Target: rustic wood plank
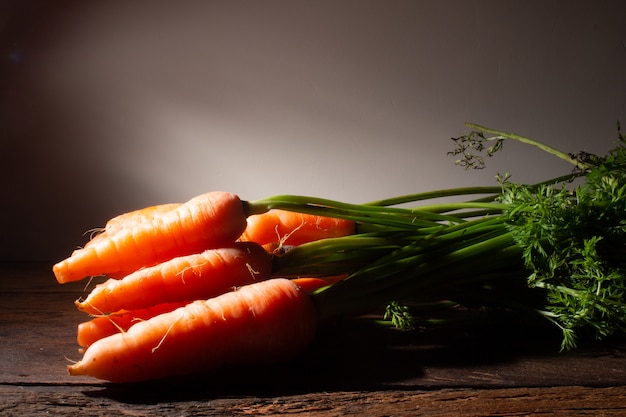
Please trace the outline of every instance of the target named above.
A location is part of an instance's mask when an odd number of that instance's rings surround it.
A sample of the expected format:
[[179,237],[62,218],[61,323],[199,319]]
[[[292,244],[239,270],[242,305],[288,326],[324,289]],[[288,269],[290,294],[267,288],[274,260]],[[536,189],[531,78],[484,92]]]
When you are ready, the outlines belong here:
[[66,370],[69,358],[78,359],[77,345],[75,341],[76,325],[87,317],[74,308],[72,302],[82,294],[85,283],[75,283],[63,286],[57,284],[51,272],[50,266],[46,264],[3,264],[0,270],[0,383],[57,383],[62,381],[71,382]]
[[162,402],[150,403],[117,401],[108,397],[106,391],[91,387],[27,386],[0,386],[0,414],[15,416],[51,415],[60,416],[89,415],[94,417],[115,415],[148,416],[182,415],[189,416],[247,416],[252,415],[275,416],[294,414],[305,417],[312,416],[322,417],[359,415],[364,416],[451,416],[464,417],[487,416],[530,416],[553,417],[599,416],[622,416],[626,414],[626,387],[593,388],[576,386],[551,388],[465,389],[445,389],[429,391],[357,391],[317,392],[304,395],[255,397],[217,397],[179,402]]

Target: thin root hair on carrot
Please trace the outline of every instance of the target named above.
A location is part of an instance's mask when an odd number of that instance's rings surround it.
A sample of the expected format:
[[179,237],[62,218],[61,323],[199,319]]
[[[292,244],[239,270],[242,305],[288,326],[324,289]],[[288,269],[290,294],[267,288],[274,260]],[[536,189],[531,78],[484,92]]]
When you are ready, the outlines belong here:
[[180,276],[183,284],[186,284],[184,277],[185,272],[193,269],[194,271],[198,271],[198,276],[202,276],[202,272],[201,267],[207,264],[208,264],[208,262],[204,262],[199,264],[194,265],[190,265],[184,268],[180,271],[175,274],[176,276]]
[[[279,225],[275,225],[275,230],[278,240],[278,246],[271,252],[274,254],[282,254],[286,252],[285,247],[285,243],[291,236],[305,225],[305,222],[303,217],[301,224],[295,228],[290,232],[281,237],[279,230]],[[318,218],[316,222],[322,221]]]
[[94,276],[90,276],[88,280],[87,280],[85,285],[83,289],[83,291],[87,291],[90,285],[95,277]]
[[81,297],[75,301],[75,305],[77,303],[83,304],[81,303],[86,303],[97,313],[89,313],[90,316],[95,317],[106,317],[110,315],[106,313],[101,310],[97,307],[88,302]]
[[245,264],[253,280],[256,280],[256,277],[262,273],[259,271],[254,270],[253,266],[248,263]]
[[103,312],[96,307],[90,304],[89,305],[100,313],[96,314],[90,314],[90,316],[97,318],[102,317],[106,317],[111,324],[121,333],[125,333],[126,331],[117,323],[111,318],[111,314],[107,314]]
[[109,322],[121,333],[125,333],[126,331],[126,330],[116,323],[110,316],[111,315],[108,315],[106,316]]
[[83,236],[89,236],[89,238],[90,240],[94,238],[96,236],[100,234],[105,231],[105,228],[101,227],[96,227],[98,228],[94,228],[86,230],[83,234]]
[[170,332],[175,325],[183,318],[184,314],[181,313],[177,319],[172,322],[165,333],[156,346],[155,346],[151,349],[151,353],[153,353],[160,348],[163,343]]
[[90,307],[91,307],[99,313],[95,314],[89,314],[90,316],[95,317],[106,317],[116,329],[120,331],[120,333],[125,333],[126,331],[121,327],[111,318],[111,314],[108,314],[99,309],[95,306],[89,303],[88,303]]

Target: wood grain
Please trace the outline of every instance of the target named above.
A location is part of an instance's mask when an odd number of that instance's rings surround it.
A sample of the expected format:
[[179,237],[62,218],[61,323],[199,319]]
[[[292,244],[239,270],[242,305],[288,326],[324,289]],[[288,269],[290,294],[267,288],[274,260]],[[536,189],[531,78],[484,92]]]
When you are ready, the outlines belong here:
[[124,415],[131,416],[279,416],[293,414],[300,416],[428,416],[432,417],[447,416],[465,417],[484,416],[530,416],[553,417],[596,416],[626,416],[626,387],[595,388],[581,387],[485,389],[443,389],[428,391],[319,392],[302,395],[261,397],[254,396],[217,398],[204,400],[191,400],[182,402],[128,403],[115,401],[91,387],[27,386],[0,386],[0,415],[23,416],[36,416],[40,415],[69,416],[81,415],[98,416]]

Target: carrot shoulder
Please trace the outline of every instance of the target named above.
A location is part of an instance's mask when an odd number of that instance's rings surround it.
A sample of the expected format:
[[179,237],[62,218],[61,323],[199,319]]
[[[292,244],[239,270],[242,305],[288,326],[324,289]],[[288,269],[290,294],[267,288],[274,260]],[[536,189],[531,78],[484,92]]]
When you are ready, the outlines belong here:
[[252,284],[205,301],[196,301],[176,310],[136,324],[127,331],[100,339],[86,349],[82,360],[68,367],[70,375],[86,375],[113,382],[129,382],[156,379],[205,372],[229,365],[262,364],[283,360],[299,353],[313,340],[317,325],[316,311],[312,301],[298,286],[289,280],[279,278]]
[[135,310],[166,302],[188,302],[199,299],[206,299],[221,294],[234,288],[269,278],[271,273],[272,258],[263,247],[253,242],[237,242],[228,247],[206,250],[201,253],[177,257],[151,267],[140,269],[121,279],[110,279],[96,286],[86,298],[75,303],[79,310],[92,314],[112,313],[121,310]]
[[102,237],[97,237],[94,242],[81,249],[74,251],[70,257],[54,265],[53,271],[59,283],[74,281],[90,276],[106,274],[118,274],[123,271],[132,271],[182,255],[199,252],[208,248],[221,246],[235,241],[246,227],[246,214],[243,203],[236,195],[225,192],[211,192],[198,196],[165,212],[155,212],[151,221],[140,221],[124,227]]
[[246,229],[240,237],[241,241],[254,241],[263,245],[268,243],[280,241],[286,245],[297,245],[325,238],[338,237],[355,234],[355,225],[353,221],[307,214],[276,209],[272,209],[265,213],[248,216]]

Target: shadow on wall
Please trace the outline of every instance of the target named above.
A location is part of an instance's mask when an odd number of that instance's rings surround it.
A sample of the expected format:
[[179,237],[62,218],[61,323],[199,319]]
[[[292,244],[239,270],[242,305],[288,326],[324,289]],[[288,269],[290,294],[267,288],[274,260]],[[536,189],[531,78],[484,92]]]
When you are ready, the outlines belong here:
[[0,184],[2,191],[0,210],[0,261],[55,261],[67,256],[76,246],[84,243],[88,237],[81,237],[88,229],[101,226],[112,214],[132,207],[133,202],[142,204],[151,199],[149,194],[143,192],[140,184],[132,184],[133,179],[111,169],[107,162],[94,151],[94,140],[107,141],[106,137],[95,138],[84,117],[90,112],[82,112],[77,118],[70,114],[72,106],[46,91],[40,80],[46,73],[41,57],[55,47],[55,32],[79,2],[65,1],[52,2],[27,0],[3,2],[9,13],[1,23],[0,50],[2,54],[0,66]]

